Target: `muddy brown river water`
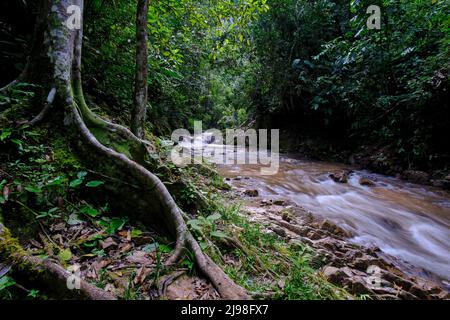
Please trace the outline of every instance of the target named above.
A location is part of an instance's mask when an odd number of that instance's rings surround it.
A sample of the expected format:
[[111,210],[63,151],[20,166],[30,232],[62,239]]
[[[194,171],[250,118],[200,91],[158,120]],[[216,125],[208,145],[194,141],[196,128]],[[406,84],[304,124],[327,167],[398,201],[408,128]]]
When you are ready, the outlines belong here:
[[[234,178],[240,176],[241,180],[231,180],[236,188],[258,190],[260,198],[289,200],[319,216],[331,220],[354,235],[350,241],[364,245],[377,246],[384,252],[437,275],[444,280],[450,280],[450,195],[443,191],[402,181],[398,179],[363,171],[354,171],[347,184],[335,183],[328,174],[349,168],[342,165],[294,159],[282,157],[278,174],[271,176],[260,175],[259,165],[220,165],[220,173],[225,177]],[[361,177],[368,177],[376,183],[374,187],[361,186],[359,182]]]
[[[260,199],[288,200],[322,218],[329,219],[353,235],[350,241],[366,246],[376,246],[386,253],[422,270],[421,276],[441,279],[445,287],[449,287],[450,277],[450,193],[435,188],[413,184],[395,178],[364,171],[356,170],[349,176],[348,183],[336,183],[328,175],[350,168],[344,165],[297,159],[281,155],[278,173],[274,175],[260,175],[261,165],[239,165],[235,164],[219,165],[221,175],[230,178],[233,186],[242,190],[257,190]],[[223,146],[210,144],[209,148],[215,149],[215,154],[233,157],[246,150],[242,148],[233,150],[232,146],[223,151]],[[375,182],[375,186],[368,187],[360,184],[360,177],[366,177]],[[198,153],[206,147],[194,144],[192,153]]]

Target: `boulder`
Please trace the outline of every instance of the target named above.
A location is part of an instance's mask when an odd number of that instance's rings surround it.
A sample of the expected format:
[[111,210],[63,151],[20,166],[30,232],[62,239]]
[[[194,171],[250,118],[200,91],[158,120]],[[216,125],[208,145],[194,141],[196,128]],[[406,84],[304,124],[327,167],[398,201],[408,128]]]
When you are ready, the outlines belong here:
[[274,233],[283,238],[287,236],[286,230],[280,227],[273,227],[271,228]]
[[338,285],[342,283],[345,277],[345,274],[338,268],[331,266],[326,266],[322,271],[323,274],[328,281],[336,285]]
[[275,200],[274,199],[273,204],[278,206],[282,206],[286,203],[285,202],[284,200]]
[[360,185],[365,186],[371,187],[375,186],[375,182],[370,179],[367,177],[361,177],[359,181]]
[[291,222],[292,221],[291,214],[289,210],[283,210],[281,214],[282,214],[282,219],[287,222]]
[[328,220],[324,220],[320,225],[319,228],[322,230],[327,231],[334,235],[336,235],[342,237],[347,237],[349,236],[347,232],[343,229]]
[[348,170],[347,170],[336,173],[331,173],[329,176],[331,179],[337,183],[348,183],[348,179],[350,175],[352,172]]
[[258,190],[245,190],[244,193],[246,196],[251,197],[258,197],[259,195],[259,194]]

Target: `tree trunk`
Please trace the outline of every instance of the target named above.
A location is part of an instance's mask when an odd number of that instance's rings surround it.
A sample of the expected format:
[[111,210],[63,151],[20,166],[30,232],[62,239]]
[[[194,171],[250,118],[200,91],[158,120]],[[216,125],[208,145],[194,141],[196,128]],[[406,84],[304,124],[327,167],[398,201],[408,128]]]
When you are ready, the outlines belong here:
[[[49,9],[44,13],[46,25],[42,43],[38,45],[49,59],[46,65],[29,64],[30,75],[35,70],[41,74],[47,73],[51,81],[42,84],[54,97],[54,108],[64,114],[64,123],[70,130],[68,136],[75,144],[88,165],[97,171],[104,170],[108,175],[118,177],[122,180],[141,187],[130,194],[121,189],[116,190],[119,199],[128,205],[139,204],[140,210],[134,213],[136,217],[166,233],[176,240],[175,250],[167,265],[175,264],[182,256],[185,250],[190,250],[194,255],[198,269],[209,279],[223,299],[249,299],[245,290],[235,284],[202,250],[188,230],[181,211],[163,183],[145,167],[146,143],[137,137],[128,129],[101,119],[90,110],[84,98],[81,83],[81,60],[83,29],[71,30],[66,25],[69,15],[66,9],[71,5],[78,5],[83,10],[84,0],[41,0],[42,7]],[[40,120],[45,118],[40,114]],[[43,110],[49,109],[46,105]]]
[[138,138],[143,139],[145,135],[145,122],[146,118],[147,92],[148,69],[147,62],[148,52],[147,21],[149,0],[138,0],[137,8],[136,23],[136,68],[135,81],[134,104],[134,108],[132,113],[131,130]]

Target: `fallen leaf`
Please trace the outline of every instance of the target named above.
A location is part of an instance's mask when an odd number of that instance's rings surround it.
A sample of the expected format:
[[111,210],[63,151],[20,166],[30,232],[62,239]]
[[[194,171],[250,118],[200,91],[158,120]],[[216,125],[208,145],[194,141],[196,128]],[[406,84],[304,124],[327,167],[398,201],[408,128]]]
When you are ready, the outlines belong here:
[[117,246],[117,243],[110,237],[106,239],[99,242],[101,247],[103,248],[101,249],[106,249],[112,246]]
[[144,266],[142,266],[137,272],[137,274],[133,281],[133,282],[135,285],[140,284],[142,284],[147,276],[151,273],[151,269],[147,268]]
[[117,289],[111,284],[109,283],[105,285],[104,290],[108,292],[113,292]]
[[63,223],[59,223],[55,225],[50,229],[53,231],[60,231],[65,229],[66,225],[66,223],[62,222]]
[[152,262],[149,258],[146,257],[146,253],[142,251],[136,251],[138,252],[134,252],[133,255],[127,256],[126,260],[129,262],[139,264],[145,265],[149,265],[153,263]]
[[131,234],[130,230],[126,231],[128,230],[123,230],[118,233],[120,237],[124,238],[124,240],[129,241],[131,241]]
[[95,279],[97,279],[99,274],[99,271],[103,268],[107,266],[112,262],[108,260],[99,260],[101,261],[96,261],[92,263],[89,269],[88,273],[88,277]]
[[120,253],[124,253],[130,251],[132,249],[132,245],[129,243],[123,243],[119,245],[118,249]]
[[41,249],[43,248],[41,244],[37,241],[33,239],[30,239],[30,243],[35,247]]

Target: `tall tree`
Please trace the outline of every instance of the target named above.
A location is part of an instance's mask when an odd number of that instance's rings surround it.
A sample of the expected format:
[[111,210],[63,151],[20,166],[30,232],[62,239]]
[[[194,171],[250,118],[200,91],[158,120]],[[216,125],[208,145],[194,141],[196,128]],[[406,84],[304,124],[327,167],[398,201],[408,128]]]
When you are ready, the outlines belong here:
[[[244,289],[237,285],[201,250],[200,246],[189,231],[185,222],[184,216],[164,184],[150,171],[152,167],[146,147],[147,143],[137,137],[125,127],[106,121],[92,112],[84,98],[81,77],[82,42],[83,38],[83,14],[84,0],[40,0],[38,8],[42,19],[38,19],[40,35],[35,35],[36,55],[43,59],[30,59],[29,72],[27,77],[44,79],[39,84],[50,92],[48,102],[39,116],[41,122],[53,107],[52,118],[67,126],[68,132],[67,136],[87,166],[115,177],[126,183],[120,188],[111,187],[111,192],[120,197],[121,202],[131,204],[139,208],[135,215],[154,229],[159,230],[175,240],[175,251],[165,264],[172,265],[179,261],[187,249],[192,253],[198,268],[213,284],[223,299],[245,299],[249,297]],[[79,12],[81,23],[79,27],[69,27],[68,22]],[[0,239],[4,238],[8,231],[0,224]],[[127,189],[127,184],[135,187]],[[71,11],[75,7],[81,10]],[[0,250],[0,259],[4,258]],[[138,185],[139,194],[135,191]]]
[[147,91],[148,65],[148,48],[147,23],[149,0],[138,0],[136,18],[136,66],[135,83],[134,102],[134,106],[132,114],[131,127],[132,132],[139,138],[144,138],[145,132],[146,109],[148,92]]

